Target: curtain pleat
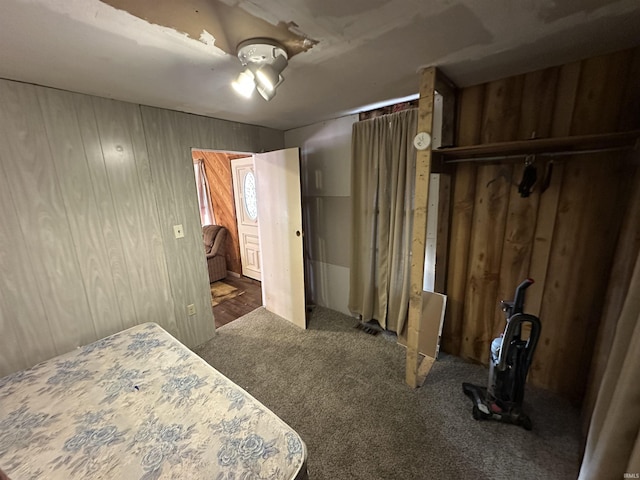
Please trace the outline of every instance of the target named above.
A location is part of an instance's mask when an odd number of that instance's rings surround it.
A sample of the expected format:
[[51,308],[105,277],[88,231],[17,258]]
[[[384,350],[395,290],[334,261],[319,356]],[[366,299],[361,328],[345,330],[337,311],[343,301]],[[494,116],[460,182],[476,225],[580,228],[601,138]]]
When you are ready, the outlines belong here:
[[201,221],[202,226],[207,225],[215,225],[215,218],[212,206],[210,189],[205,170],[204,160],[200,159],[194,163],[194,171],[196,180],[197,194],[199,205]]
[[353,127],[352,144],[352,240],[349,307],[352,312],[361,316],[363,321],[376,320],[385,328],[394,331],[402,331],[408,308],[409,292],[411,225],[416,153],[412,143],[417,123],[417,108],[401,112],[355,123]]
[[640,473],[640,257],[635,262],[635,267],[626,298],[616,328],[616,332],[592,417],[579,478],[583,480],[610,478],[623,478],[625,473],[631,474],[630,478],[637,478]]

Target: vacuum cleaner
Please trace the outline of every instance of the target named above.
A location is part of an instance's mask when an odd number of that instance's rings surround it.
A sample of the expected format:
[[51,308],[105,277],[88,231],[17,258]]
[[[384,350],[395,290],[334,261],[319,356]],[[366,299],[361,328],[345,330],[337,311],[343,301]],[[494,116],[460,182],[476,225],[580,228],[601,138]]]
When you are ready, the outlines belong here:
[[[513,302],[501,301],[500,304],[506,318],[506,326],[504,332],[492,341],[489,364],[490,368],[487,388],[467,383],[462,384],[463,392],[473,400],[472,417],[477,420],[494,420],[521,426],[528,430],[532,428],[532,421],[522,410],[526,378],[541,331],[540,318],[523,312],[526,289],[535,282],[531,279],[525,279],[516,289]],[[530,325],[530,332],[527,339],[522,339],[522,331],[525,324]]]

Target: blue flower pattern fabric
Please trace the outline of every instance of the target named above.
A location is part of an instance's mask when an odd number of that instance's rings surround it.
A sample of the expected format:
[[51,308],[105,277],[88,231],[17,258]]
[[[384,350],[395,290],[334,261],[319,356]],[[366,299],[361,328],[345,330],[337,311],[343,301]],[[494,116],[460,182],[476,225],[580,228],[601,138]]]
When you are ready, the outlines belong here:
[[0,464],[8,475],[17,479],[115,478],[149,480],[165,479],[272,480],[305,478],[306,448],[297,433],[247,393],[211,367],[158,326],[152,323],[137,326],[0,380]]

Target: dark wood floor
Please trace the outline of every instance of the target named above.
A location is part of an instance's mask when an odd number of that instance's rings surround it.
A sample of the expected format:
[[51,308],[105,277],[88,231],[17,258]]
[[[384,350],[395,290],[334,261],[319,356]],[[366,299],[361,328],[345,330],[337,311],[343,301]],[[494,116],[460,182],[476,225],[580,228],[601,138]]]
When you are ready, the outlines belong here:
[[239,291],[244,292],[233,298],[225,300],[216,306],[212,307],[216,329],[254,310],[262,305],[262,299],[261,282],[243,276],[239,278],[228,275],[223,281],[227,284],[237,288]]

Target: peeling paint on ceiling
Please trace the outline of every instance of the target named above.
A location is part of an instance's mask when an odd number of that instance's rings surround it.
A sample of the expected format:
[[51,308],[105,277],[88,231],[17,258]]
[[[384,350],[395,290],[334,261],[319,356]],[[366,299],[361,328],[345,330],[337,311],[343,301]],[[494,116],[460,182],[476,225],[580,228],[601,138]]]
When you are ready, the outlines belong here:
[[[361,107],[417,93],[420,68],[437,65],[460,87],[640,45],[640,14],[637,0],[498,0],[492,3],[468,0],[249,0],[0,0],[0,77],[110,98],[286,130],[355,112]],[[283,73],[285,81],[271,103],[256,97],[246,101],[235,95],[229,83],[243,70],[235,51],[238,42],[257,37],[270,37],[286,45],[291,61]]]
[[275,40],[284,46],[290,58],[313,47],[318,42],[300,33],[295,23],[282,21],[274,25],[247,12],[239,6],[232,6],[217,0],[181,0],[178,5],[174,0],[100,0],[106,4],[129,13],[150,23],[174,29],[208,45],[214,45],[228,54],[236,56],[237,47],[242,41],[254,38],[267,38]]

